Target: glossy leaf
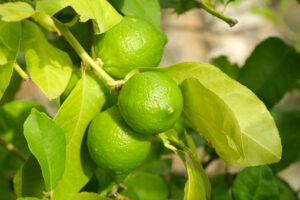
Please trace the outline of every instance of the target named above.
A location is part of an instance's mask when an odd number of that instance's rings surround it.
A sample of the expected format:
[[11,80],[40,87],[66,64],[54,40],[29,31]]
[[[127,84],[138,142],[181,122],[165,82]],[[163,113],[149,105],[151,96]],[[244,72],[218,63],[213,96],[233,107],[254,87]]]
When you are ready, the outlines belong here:
[[60,10],[70,5],[77,13],[80,17],[80,22],[85,22],[90,19],[94,20],[97,24],[98,32],[100,33],[104,32],[108,30],[116,24],[120,22],[122,18],[120,14],[105,0],[96,0],[98,1],[92,0],[58,0],[54,1],[50,0],[37,0],[36,7],[37,11],[43,11],[52,16]]
[[[264,105],[251,91],[228,76],[215,67],[208,64],[195,62],[184,62],[168,67],[158,69],[169,75],[180,85],[182,84],[182,90],[184,97],[184,102],[183,117],[195,130],[212,143],[220,157],[230,164],[240,166],[257,165],[276,162],[281,158],[281,144],[279,134],[272,117]],[[186,79],[190,79],[183,84]]]
[[246,61],[245,65],[241,69],[239,74],[238,81],[245,85],[250,89],[266,104],[268,108],[272,108],[283,96],[286,92],[290,90],[296,86],[297,82],[300,78],[300,69],[299,65],[300,61],[300,54],[296,53],[295,49],[291,47],[284,43],[281,39],[277,38],[268,38],[257,45],[251,55]]
[[42,173],[44,178],[47,191],[51,191],[55,188],[62,177],[65,168],[66,152],[66,142],[63,130],[50,118],[46,114],[38,112],[36,109],[33,109],[31,113],[24,123],[24,134],[28,144],[30,150],[35,157],[38,161],[41,167]]
[[1,53],[5,52],[5,63],[2,57],[2,66],[0,63],[0,101],[4,93],[10,82],[11,77],[13,73],[13,65],[17,56],[19,50],[21,35],[21,26],[19,22],[8,22],[10,23],[0,21],[0,41]]
[[274,176],[271,169],[267,166],[259,166],[257,167],[248,167],[244,169],[239,173],[234,181],[232,190],[234,199],[237,200],[251,199],[254,200],[266,199],[279,200],[279,193],[277,184]]
[[8,3],[0,4],[0,16],[2,16],[1,19],[3,21],[11,22],[16,21],[20,21],[23,19],[30,17],[34,12],[33,8],[28,3],[22,2],[10,2]]
[[[172,129],[164,133],[161,133],[160,136],[166,148],[168,148],[176,153],[181,159],[184,164],[186,169],[188,173],[188,180],[185,186],[185,192],[184,199],[210,199],[211,191],[211,187],[207,176],[198,158],[194,148],[188,147],[181,141],[178,138],[176,131],[172,130]],[[192,160],[193,168],[187,159]],[[187,138],[191,146],[191,138]],[[190,137],[187,134],[186,137]],[[193,143],[192,146],[196,146]],[[187,157],[185,153],[187,153],[188,159]]]
[[15,193],[16,193],[17,197],[28,197],[32,196],[41,198],[42,196],[43,198],[43,191],[45,187],[45,184],[43,178],[41,169],[39,164],[35,157],[32,154],[19,170],[15,176],[13,180]]
[[122,191],[121,194],[131,199],[138,200],[163,200],[167,199],[168,193],[168,189],[166,184],[162,177],[158,175],[153,174],[145,172],[138,172],[130,175],[125,179],[124,184],[127,188],[127,189]]
[[229,76],[234,79],[237,79],[239,72],[239,66],[235,63],[231,63],[226,56],[221,56],[211,59],[210,63],[214,66],[218,67],[221,70]]
[[125,15],[132,16],[137,16],[141,18],[146,20],[156,27],[156,29],[161,31],[160,20],[161,22],[161,13],[160,6],[158,0],[110,0],[115,7],[119,10]]
[[277,172],[282,170],[289,166],[292,163],[299,159],[300,153],[299,149],[300,133],[300,109],[294,106],[285,104],[274,107],[271,111],[274,118],[279,131],[282,142],[283,150],[282,154],[282,158],[279,163],[270,165],[274,172]]
[[101,109],[105,101],[105,97],[101,85],[96,80],[85,74],[83,74],[82,78],[77,84],[63,104],[60,108],[55,118],[55,122],[64,130],[67,144],[66,155],[66,168],[62,179],[57,187],[54,191],[53,196],[54,200],[58,199],[58,200],[62,199],[66,200],[70,199],[88,182],[91,177],[95,167],[89,156],[86,145],[83,139],[86,128],[90,122]]
[[[6,104],[0,107],[0,135],[7,141],[8,141],[18,148],[25,156],[29,156],[30,154],[23,132],[23,124],[33,108],[46,112],[42,105],[36,102],[26,101],[14,101]],[[0,148],[0,170],[6,174],[14,174],[18,170],[22,163],[22,161],[4,148]]]
[[54,47],[49,43],[41,30],[35,23],[28,21],[24,21],[22,28],[23,28],[22,43],[21,47],[24,52],[26,61],[27,70],[30,75],[33,82],[37,84],[46,95],[50,99],[54,99],[58,97],[65,89],[67,85],[71,75],[72,71],[72,62],[68,55],[64,52]]

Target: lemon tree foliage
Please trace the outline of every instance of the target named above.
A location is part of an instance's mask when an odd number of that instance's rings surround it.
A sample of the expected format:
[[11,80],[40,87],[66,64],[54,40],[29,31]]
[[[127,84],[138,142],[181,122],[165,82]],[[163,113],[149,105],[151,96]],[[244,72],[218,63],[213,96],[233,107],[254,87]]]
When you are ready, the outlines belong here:
[[[188,0],[66,0],[5,1],[0,2],[0,199],[11,200],[15,199],[26,200],[106,200],[113,199],[154,200],[175,199],[194,200],[227,199],[247,200],[254,199],[297,199],[297,195],[287,183],[277,177],[277,173],[288,167],[299,158],[298,144],[299,136],[299,104],[293,100],[299,98],[299,90],[286,94],[299,86],[299,53],[279,38],[268,38],[258,45],[242,67],[230,62],[225,55],[210,60],[212,64],[196,62],[184,62],[165,67],[158,68],[167,40],[161,26],[161,10],[170,7],[178,14],[197,8],[207,12],[233,26],[238,22],[218,10],[234,1]],[[13,101],[14,96],[20,98],[16,91],[34,83],[51,100],[48,114],[44,106],[34,101]],[[240,172],[233,174],[225,173],[218,176],[207,177],[206,168],[217,159],[222,159],[230,165],[247,167]],[[172,166],[175,161],[173,154],[177,155],[186,171],[178,175]],[[37,99],[34,93],[30,98]]]
[[8,22],[0,21],[0,52],[1,57],[0,70],[0,100],[9,84],[13,71],[13,66],[19,50],[21,37],[21,24],[18,22]]
[[276,162],[280,160],[282,148],[279,134],[274,121],[271,115],[263,103],[249,89],[225,75],[217,68],[205,63],[190,62],[177,64],[166,68],[162,68],[161,70],[175,79],[177,83],[182,85],[182,89],[184,100],[183,117],[190,125],[204,137],[211,142],[220,156],[227,162],[233,165],[241,166],[258,165]]
[[22,43],[21,47],[24,52],[26,61],[27,70],[31,77],[33,81],[37,84],[50,100],[56,98],[65,90],[71,75],[72,69],[72,62],[68,55],[64,52],[60,50],[49,44],[42,31],[37,25],[32,22],[28,21],[24,21],[22,25]]

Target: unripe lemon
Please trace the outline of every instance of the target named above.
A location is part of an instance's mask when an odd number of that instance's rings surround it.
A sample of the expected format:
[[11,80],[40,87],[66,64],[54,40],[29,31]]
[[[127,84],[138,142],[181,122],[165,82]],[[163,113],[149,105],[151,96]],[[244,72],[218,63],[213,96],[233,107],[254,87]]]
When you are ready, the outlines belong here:
[[161,72],[149,71],[148,72],[144,72],[133,75],[125,84],[121,90],[118,98],[119,110],[124,119],[131,128],[139,133],[152,134],[163,132],[171,128],[175,123],[181,114],[183,106],[183,99],[181,91],[174,80]]
[[95,56],[101,58],[104,64],[104,70],[114,77],[119,79],[124,78],[126,74],[136,67],[156,67],[160,62],[163,52],[164,46],[167,40],[165,35],[157,30],[155,28],[152,24],[141,18],[125,16],[120,23],[116,25],[105,33],[98,36],[95,41]]
[[150,142],[148,139],[148,137],[137,133],[130,128],[124,121],[119,113],[119,109],[115,106],[107,110],[98,114],[91,124],[88,131],[87,143],[90,154],[95,163],[99,166],[106,169],[116,177],[123,177],[137,167],[144,161],[148,154],[150,149]]

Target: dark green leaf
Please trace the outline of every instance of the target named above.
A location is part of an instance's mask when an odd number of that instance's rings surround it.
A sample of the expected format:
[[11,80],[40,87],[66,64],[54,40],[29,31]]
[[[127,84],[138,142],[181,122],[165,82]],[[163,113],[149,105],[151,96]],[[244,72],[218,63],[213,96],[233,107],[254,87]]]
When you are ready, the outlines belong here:
[[30,150],[38,161],[41,167],[42,173],[44,178],[47,191],[51,191],[55,188],[62,177],[65,168],[66,154],[66,142],[64,132],[53,120],[43,113],[38,112],[36,109],[33,109],[31,113],[24,123],[24,134],[28,144]]
[[119,10],[125,15],[130,16],[137,16],[146,20],[156,27],[156,29],[161,31],[160,20],[161,22],[161,13],[160,6],[158,0],[110,0],[111,3]]
[[277,183],[271,169],[267,166],[260,166],[256,167],[248,167],[244,169],[239,173],[234,181],[232,190],[234,199],[237,200],[246,200],[244,199],[259,200],[263,199],[266,200],[279,200],[279,193]]
[[56,13],[60,10],[68,6],[70,6],[77,12],[80,17],[80,22],[85,22],[90,19],[94,20],[97,24],[96,31],[100,33],[104,32],[108,30],[116,24],[121,21],[122,17],[106,0],[100,0],[96,1],[92,0],[58,0],[54,1],[50,0],[38,0],[36,6],[37,11],[43,11],[50,15],[54,15]]
[[11,83],[14,83],[9,85],[3,95],[1,100],[0,101],[0,106],[8,102],[13,100],[20,87],[22,82],[22,78],[21,77],[18,73],[14,71],[11,78]]
[[16,199],[18,200],[41,200],[41,199],[34,197],[23,197],[21,198]]
[[157,159],[159,160],[155,160],[146,162],[145,163],[140,169],[146,172],[148,172],[161,175],[168,175],[171,169],[172,165],[172,159]]
[[187,178],[183,176],[176,175],[172,175],[170,179],[167,183],[168,184],[169,194],[168,198],[171,199],[183,199],[184,197],[184,191],[185,183],[187,182]]
[[209,62],[213,65],[217,67],[229,76],[234,79],[237,79],[239,71],[239,66],[235,63],[231,63],[226,56],[220,56],[216,58],[214,58]]
[[162,8],[173,8],[175,11],[176,12],[180,14],[185,12],[189,10],[194,8],[198,8],[199,7],[195,0],[159,0]]
[[271,165],[271,167],[275,173],[276,172],[281,171],[297,160],[300,155],[299,149],[300,133],[300,109],[296,108],[295,106],[291,106],[287,104],[285,104],[274,107],[271,112],[275,120],[277,126],[279,130],[279,132],[282,142],[283,148],[282,157],[279,163],[278,163]]
[[3,174],[5,173],[0,172],[0,200],[15,200],[16,198],[14,194],[13,189],[11,185],[11,177],[7,175]]
[[20,21],[23,19],[30,17],[34,12],[33,8],[28,3],[22,2],[10,2],[8,3],[0,4],[0,15],[2,16],[1,20],[4,21],[10,22],[15,21]]
[[58,200],[62,199],[67,200],[71,199],[89,180],[92,176],[95,167],[89,156],[86,146],[83,139],[86,128],[90,122],[101,109],[105,102],[105,98],[101,84],[86,74],[83,74],[81,80],[79,80],[77,84],[59,110],[55,118],[55,122],[64,130],[67,144],[66,155],[66,165],[65,172],[62,179],[54,191],[53,196],[54,200],[58,199]]
[[23,28],[22,43],[21,47],[24,52],[26,61],[27,70],[30,75],[33,82],[37,84],[46,95],[50,99],[54,99],[58,97],[65,89],[69,81],[71,75],[72,69],[72,62],[68,55],[64,52],[56,48],[49,44],[41,29],[34,23],[26,20],[23,24]]
[[218,175],[211,180],[212,188],[212,199],[215,200],[232,200],[232,198],[230,194],[229,195],[230,185],[229,180],[228,178],[229,174],[222,174]]
[[184,103],[183,117],[192,127],[195,130],[212,143],[221,158],[233,165],[247,166],[248,165],[257,165],[275,162],[280,159],[282,149],[279,135],[273,119],[263,103],[248,89],[229,77],[217,68],[206,63],[186,62],[163,68],[157,69],[169,75],[180,85],[187,79],[190,79],[182,85],[183,89]]
[[21,24],[18,22],[12,22],[8,23],[0,21],[0,44],[2,55],[4,51],[5,53],[5,60],[3,60],[3,54],[2,57],[2,63],[4,64],[0,64],[0,101],[4,93],[10,82],[11,77],[13,73],[13,66],[19,50],[21,35]]
[[13,181],[14,183],[14,189],[17,196],[18,197],[28,197],[32,196],[37,197],[43,197],[43,191],[45,187],[45,184],[43,178],[41,169],[38,162],[35,157],[31,155],[27,161],[25,163],[19,170],[15,176]]
[[293,191],[293,189],[283,180],[279,178],[276,178],[276,181],[278,185],[280,197],[280,200],[299,200],[297,196],[297,193]]
[[143,172],[139,172],[130,175],[125,179],[124,183],[127,188],[127,189],[121,192],[121,194],[135,200],[164,200],[167,198],[168,194],[168,189],[166,184],[163,179],[159,176],[154,174]]
[[[0,109],[0,134],[3,138],[11,143],[19,149],[24,155],[29,156],[30,152],[23,134],[23,126],[24,122],[30,113],[31,109],[35,108],[41,111],[46,111],[41,104],[35,102],[25,101],[14,101],[3,105]],[[14,155],[6,149],[0,146],[0,169],[4,172],[9,175],[14,174],[22,164],[21,160]]]
[[300,61],[300,55],[291,47],[287,45],[281,40],[277,38],[269,38],[258,44],[255,49],[247,60],[245,64],[241,69],[239,74],[238,81],[239,81],[250,89],[266,104],[268,108],[272,108],[283,96],[285,93],[295,87],[296,84],[300,77],[300,69],[299,65]]

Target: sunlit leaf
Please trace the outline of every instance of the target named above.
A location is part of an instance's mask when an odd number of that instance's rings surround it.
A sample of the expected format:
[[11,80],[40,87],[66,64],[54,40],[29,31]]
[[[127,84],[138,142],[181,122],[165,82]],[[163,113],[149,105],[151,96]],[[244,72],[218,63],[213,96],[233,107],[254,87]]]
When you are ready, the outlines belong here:
[[156,29],[161,31],[161,25],[160,27],[161,17],[161,13],[160,6],[158,0],[110,0],[115,7],[119,10],[125,15],[132,16],[137,16],[146,20],[156,27]]
[[47,96],[50,99],[54,99],[58,97],[65,89],[67,85],[71,75],[72,71],[72,62],[68,55],[64,52],[54,47],[49,43],[41,30],[37,25],[32,22],[28,21],[24,21],[23,26],[22,44],[21,47],[25,54],[27,70],[30,76],[34,83],[36,83]]
[[18,22],[8,22],[10,23],[0,21],[0,46],[2,54],[2,63],[4,64],[0,64],[0,99],[1,99],[4,93],[10,82],[11,77],[13,73],[13,65],[17,56],[20,44],[21,34],[21,24]]
[[99,33],[104,32],[108,30],[116,24],[121,21],[122,17],[106,0],[96,0],[98,1],[92,0],[58,0],[54,1],[50,0],[38,0],[36,6],[37,11],[43,11],[50,15],[53,15],[65,7],[70,6],[78,13],[82,22],[86,22],[90,19],[94,20],[97,24],[97,26]]
[[50,118],[46,114],[38,112],[36,109],[33,109],[31,113],[24,123],[24,134],[28,144],[30,150],[39,162],[45,182],[47,191],[51,191],[55,188],[62,177],[65,168],[66,152],[66,142],[63,130]]
[[2,16],[1,19],[3,21],[11,22],[15,21],[19,21],[26,18],[30,17],[34,12],[33,8],[28,3],[22,2],[10,2],[8,3],[0,4],[0,16]]
[[257,165],[276,162],[281,158],[281,144],[279,135],[273,119],[263,103],[247,88],[232,79],[215,67],[205,63],[189,62],[177,64],[169,67],[158,69],[169,75],[180,85],[187,79],[190,79],[183,85],[184,103],[183,117],[195,130],[211,142],[220,156],[227,162],[233,165],[245,166],[252,165]]
[[74,200],[109,200],[111,199],[102,196],[96,193],[86,192],[82,192],[77,194],[71,199]]
[[232,190],[233,196],[235,200],[241,200],[248,199],[255,200],[266,199],[279,200],[279,193],[277,184],[274,176],[271,169],[267,166],[260,166],[256,167],[248,167],[244,169],[239,173],[234,181]]
[[83,141],[85,130],[90,122],[101,109],[104,104],[105,99],[102,87],[99,83],[88,75],[84,74],[63,104],[59,110],[55,118],[56,123],[64,130],[67,144],[66,155],[66,165],[65,172],[62,179],[54,191],[53,196],[54,200],[58,199],[58,200],[62,199],[66,200],[70,199],[88,182],[92,175],[95,166],[89,156],[85,142]]

